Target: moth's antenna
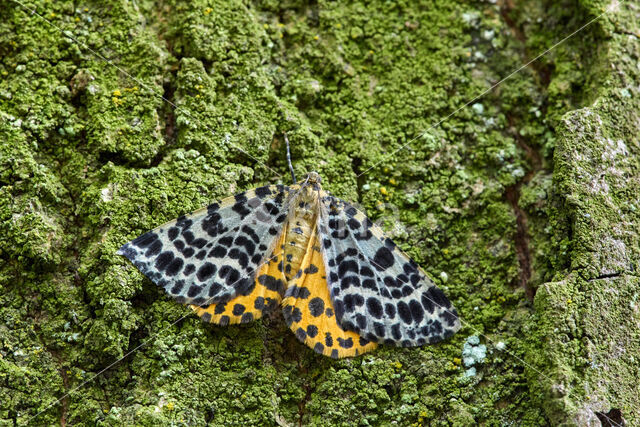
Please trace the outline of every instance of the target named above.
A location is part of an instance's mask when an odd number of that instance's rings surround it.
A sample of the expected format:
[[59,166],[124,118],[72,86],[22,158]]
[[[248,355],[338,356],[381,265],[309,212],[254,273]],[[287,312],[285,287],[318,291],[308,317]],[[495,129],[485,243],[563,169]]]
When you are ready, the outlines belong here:
[[293,184],[297,183],[294,171],[291,160],[290,147],[289,141],[287,137],[286,133],[283,133],[286,144],[287,161],[291,173]]

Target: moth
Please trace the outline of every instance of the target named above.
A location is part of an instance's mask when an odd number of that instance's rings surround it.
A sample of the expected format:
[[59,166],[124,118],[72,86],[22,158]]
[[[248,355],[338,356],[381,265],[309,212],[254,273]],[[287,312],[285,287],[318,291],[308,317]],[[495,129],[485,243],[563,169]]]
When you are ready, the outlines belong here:
[[320,174],[311,171],[302,182],[291,186],[273,185],[257,188],[227,198],[165,224],[123,245],[117,253],[126,257],[143,273],[180,303],[188,304],[204,321],[224,325],[250,322],[281,306],[285,321],[298,339],[318,353],[335,358],[355,356],[373,350],[379,343],[407,347],[439,342],[460,329],[458,314],[443,292],[431,281],[421,268],[359,210],[322,190]]

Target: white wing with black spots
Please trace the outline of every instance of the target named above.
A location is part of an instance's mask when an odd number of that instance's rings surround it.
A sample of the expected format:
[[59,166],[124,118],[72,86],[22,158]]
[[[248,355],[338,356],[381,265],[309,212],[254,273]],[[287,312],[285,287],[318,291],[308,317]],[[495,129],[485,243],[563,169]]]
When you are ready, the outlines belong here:
[[406,347],[438,342],[454,334],[460,327],[457,312],[442,291],[434,285],[416,263],[410,259],[362,213],[347,203],[322,192],[318,225],[328,275],[327,280],[337,320],[344,329],[354,331],[370,341]]
[[247,295],[255,285],[255,276],[265,257],[271,253],[288,215],[288,204],[289,188],[281,185],[272,185],[258,188],[230,197],[189,214],[180,217],[144,234],[122,246],[117,253],[126,257],[149,278],[173,297],[184,303],[202,305],[225,302],[239,295]]

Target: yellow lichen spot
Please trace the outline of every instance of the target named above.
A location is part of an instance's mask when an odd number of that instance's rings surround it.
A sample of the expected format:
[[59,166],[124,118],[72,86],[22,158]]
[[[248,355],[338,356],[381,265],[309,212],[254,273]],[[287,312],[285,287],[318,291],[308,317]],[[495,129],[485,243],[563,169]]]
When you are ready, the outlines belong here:
[[172,411],[175,407],[174,403],[172,402],[168,402],[170,403],[167,403],[165,407],[166,407],[167,410]]
[[341,23],[338,23],[334,26],[337,28],[341,28],[342,27]]
[[453,359],[453,363],[458,366],[461,365],[462,361],[461,359],[456,357],[456,358]]
[[204,14],[206,15],[210,14],[213,10],[213,9],[209,7],[204,10]]
[[75,22],[80,22],[80,18],[79,17],[75,17]]
[[264,29],[268,29],[269,27],[270,26],[266,23],[262,25],[264,26],[263,27]]
[[568,303],[566,304],[571,304],[573,301],[570,299],[569,298],[566,302]]
[[442,250],[442,252],[444,255],[448,255],[449,254],[449,250],[450,249],[446,248]]
[[84,12],[88,12],[90,10],[88,8],[84,8]]
[[387,196],[388,194],[388,192],[386,188],[385,187],[381,187],[379,190],[382,195]]
[[56,16],[57,15],[53,12],[51,12],[50,15],[51,18],[55,18]]
[[123,95],[119,89],[117,89],[112,92],[112,102],[116,105],[120,105],[123,103],[123,99],[119,98]]
[[200,94],[196,94],[195,96],[196,98],[200,98]]
[[317,40],[315,41],[319,40],[319,36],[317,35],[316,35],[314,36],[314,40]]
[[397,184],[397,182],[394,178],[390,178],[392,179],[389,179],[389,183],[394,186],[398,185]]
[[373,50],[369,50],[369,54],[372,55],[374,54],[374,51]]
[[400,370],[403,366],[401,362],[397,361],[395,362],[393,362],[392,365],[396,370]]

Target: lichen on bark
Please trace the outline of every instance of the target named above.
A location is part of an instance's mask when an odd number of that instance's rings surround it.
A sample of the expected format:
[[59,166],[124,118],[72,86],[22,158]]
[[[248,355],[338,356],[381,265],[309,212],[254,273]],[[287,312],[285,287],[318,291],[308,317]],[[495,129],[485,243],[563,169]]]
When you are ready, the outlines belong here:
[[[346,425],[593,424],[604,417],[640,422],[636,389],[638,381],[638,197],[638,12],[631,3],[578,2],[336,2],[111,1],[6,3],[0,10],[0,338],[0,422],[9,425],[47,424]],[[278,315],[244,326],[208,326],[175,303],[114,252],[122,243],[161,223],[227,195],[270,182],[289,183],[282,136],[285,131],[291,141],[296,172],[319,171],[328,190],[363,207],[428,272],[453,301],[465,323],[462,331],[443,344],[411,349],[385,347],[358,358],[335,361],[317,355],[299,343]],[[529,60],[609,8],[607,14],[467,107],[459,108]],[[471,363],[462,354],[473,345],[487,351]]]

